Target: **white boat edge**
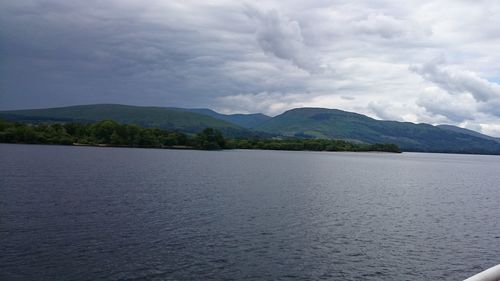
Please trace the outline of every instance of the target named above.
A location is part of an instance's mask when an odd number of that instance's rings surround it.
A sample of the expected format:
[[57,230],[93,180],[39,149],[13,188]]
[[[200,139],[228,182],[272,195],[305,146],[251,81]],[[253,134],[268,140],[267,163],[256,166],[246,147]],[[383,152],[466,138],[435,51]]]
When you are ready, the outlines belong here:
[[500,264],[494,266],[475,275],[471,277],[464,280],[465,281],[500,281]]

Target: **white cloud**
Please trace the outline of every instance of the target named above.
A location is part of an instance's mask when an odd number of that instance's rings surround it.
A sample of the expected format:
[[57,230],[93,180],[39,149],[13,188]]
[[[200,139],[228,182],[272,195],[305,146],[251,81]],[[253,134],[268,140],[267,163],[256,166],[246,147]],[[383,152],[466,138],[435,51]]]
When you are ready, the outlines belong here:
[[453,123],[459,123],[468,120],[472,120],[475,118],[476,108],[476,103],[473,97],[467,93],[463,93],[452,95],[436,87],[427,87],[417,100],[416,104],[424,109],[433,116],[443,116]]
[[[481,131],[485,134],[492,136],[500,137],[500,124],[496,123],[484,124],[479,124],[480,128],[481,129],[477,131]],[[497,121],[499,121],[498,119]]]
[[470,93],[477,102],[485,102],[500,97],[500,87],[497,83],[492,83],[487,80],[480,77],[475,73],[468,71],[450,68],[444,65],[444,60],[441,58],[418,66],[413,64],[409,69],[419,74],[425,79],[437,85],[450,94],[457,94]]
[[244,113],[261,112],[272,115],[276,115],[288,109],[304,106],[302,102],[305,98],[306,95],[302,94],[296,94],[273,92],[262,92],[254,94],[242,94],[227,96],[219,98],[220,104],[219,111],[227,113],[242,112]]
[[283,15],[277,10],[262,11],[252,6],[246,6],[246,13],[250,18],[255,20],[256,24],[256,39],[259,45],[265,53],[273,55],[281,59],[287,60],[298,67],[310,72],[317,72],[319,69],[319,65],[313,58],[306,47],[299,22],[289,19]]
[[468,120],[468,126],[482,129],[491,127],[480,125],[488,116],[493,117],[500,117],[500,85],[480,77],[475,72],[460,69],[456,67],[447,66],[444,62],[443,57],[417,66],[411,65],[409,69],[420,75],[427,81],[436,86],[434,87],[427,87],[420,96],[417,101],[417,105],[425,108],[427,112],[437,116],[441,115],[446,117],[453,123],[462,123]]

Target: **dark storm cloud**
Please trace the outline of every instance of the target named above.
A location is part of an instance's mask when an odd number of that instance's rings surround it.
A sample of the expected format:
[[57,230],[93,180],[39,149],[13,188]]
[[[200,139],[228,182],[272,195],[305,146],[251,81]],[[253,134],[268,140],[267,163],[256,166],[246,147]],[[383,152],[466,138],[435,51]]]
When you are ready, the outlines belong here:
[[[2,97],[3,107],[16,106],[26,107],[86,102],[161,103],[166,105],[174,103],[187,105],[209,99],[218,94],[233,93],[245,86],[225,77],[226,61],[237,60],[246,50],[247,39],[230,29],[217,31],[200,28],[196,23],[189,25],[155,19],[155,14],[143,7],[123,8],[119,5],[84,2],[41,1],[21,6],[14,2],[4,4],[2,15],[2,53],[4,64],[0,71],[2,82]],[[165,14],[157,16],[172,17],[167,12],[175,12],[165,8]],[[250,43],[254,42],[250,36]]]

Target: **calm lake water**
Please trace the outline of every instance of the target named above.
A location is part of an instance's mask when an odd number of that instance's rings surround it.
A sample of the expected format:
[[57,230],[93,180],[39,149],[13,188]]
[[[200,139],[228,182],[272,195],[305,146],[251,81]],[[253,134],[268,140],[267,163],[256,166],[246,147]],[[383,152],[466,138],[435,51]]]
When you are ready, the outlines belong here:
[[500,157],[409,153],[399,154],[257,151],[196,151],[21,145],[0,144],[0,280],[366,280],[460,280],[500,262]]

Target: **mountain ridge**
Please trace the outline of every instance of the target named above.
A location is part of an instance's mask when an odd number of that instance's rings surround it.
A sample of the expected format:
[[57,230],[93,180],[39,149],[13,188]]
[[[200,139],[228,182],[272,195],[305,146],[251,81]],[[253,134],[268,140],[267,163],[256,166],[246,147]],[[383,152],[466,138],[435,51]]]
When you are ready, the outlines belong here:
[[[458,127],[454,129],[422,123],[401,122],[386,120],[378,120],[358,113],[334,109],[309,107],[290,109],[279,115],[271,117],[260,114],[237,114],[225,115],[209,109],[198,108],[190,109],[148,106],[136,106],[109,104],[97,104],[43,109],[0,111],[0,118],[24,122],[76,122],[95,121],[105,119],[112,119],[119,122],[139,125],[147,127],[156,127],[191,133],[196,133],[207,127],[211,127],[221,130],[226,136],[236,138],[261,137],[336,139],[368,144],[379,143],[390,143],[397,144],[404,151],[467,153],[500,154],[500,144],[495,138]],[[239,126],[236,121],[229,122],[236,117],[241,118]],[[246,129],[241,123],[246,123]]]
[[177,130],[188,133],[196,133],[207,127],[213,127],[223,132],[224,134],[235,137],[252,135],[253,133],[249,130],[229,122],[198,113],[174,110],[163,107],[151,106],[136,106],[117,104],[92,104],[88,105],[80,105],[64,107],[18,110],[0,111],[0,117],[12,121],[41,123],[40,122],[91,122],[109,119],[126,124],[134,124],[146,127],[155,127],[172,130]]
[[222,114],[215,111],[211,109],[205,108],[187,108],[169,107],[169,109],[191,112],[207,115],[215,118],[233,123],[244,128],[250,129],[267,120],[273,118],[261,113],[244,114],[240,113],[234,114]]
[[499,143],[500,143],[500,138],[493,137],[476,131],[460,127],[452,125],[444,124],[440,124],[442,125],[437,125],[437,127],[447,130],[449,130],[466,134],[479,137],[482,138],[495,141]]
[[314,108],[295,108],[287,111],[263,123],[254,129],[266,132],[272,132],[289,137],[341,139],[358,142],[373,143],[381,142],[398,144],[404,151],[438,152],[461,153],[483,153],[500,154],[500,146],[497,142],[458,132],[454,132],[424,123],[417,124],[409,122],[403,122],[384,120],[377,120],[361,114],[336,109]]

